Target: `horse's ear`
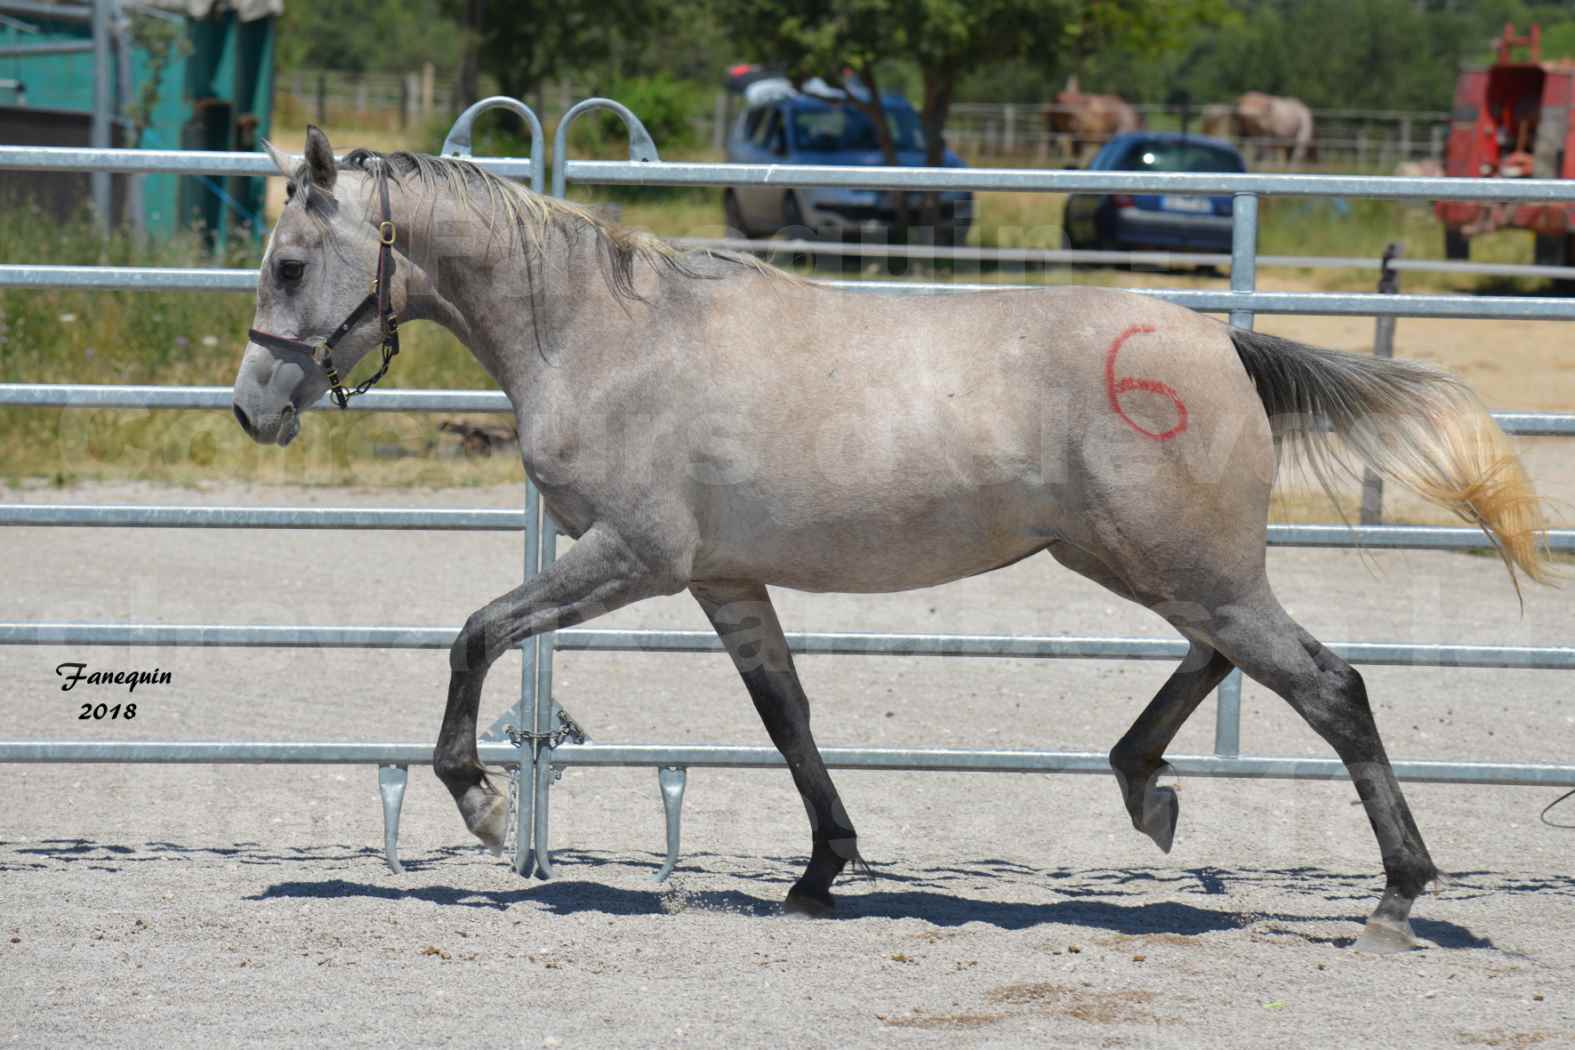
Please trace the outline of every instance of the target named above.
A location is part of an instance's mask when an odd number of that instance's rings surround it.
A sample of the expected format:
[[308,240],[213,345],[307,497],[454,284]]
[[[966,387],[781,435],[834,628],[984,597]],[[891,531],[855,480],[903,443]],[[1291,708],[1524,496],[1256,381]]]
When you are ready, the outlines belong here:
[[316,125],[308,125],[305,152],[311,182],[325,190],[331,191],[336,180],[337,170],[332,148],[326,135]]
[[278,149],[267,139],[263,139],[262,144],[264,149],[276,166],[281,174],[288,178],[292,175],[288,156]]

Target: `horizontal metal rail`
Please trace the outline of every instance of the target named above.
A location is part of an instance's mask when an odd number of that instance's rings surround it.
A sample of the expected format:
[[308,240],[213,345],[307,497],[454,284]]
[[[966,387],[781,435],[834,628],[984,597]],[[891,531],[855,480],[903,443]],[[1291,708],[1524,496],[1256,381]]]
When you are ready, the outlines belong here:
[[55,526],[232,529],[347,529],[364,530],[523,531],[527,522],[523,509],[235,507],[112,505],[87,506],[0,504],[0,526],[37,527]]
[[[77,384],[0,384],[0,406],[92,408],[200,409],[230,411],[233,400],[231,387],[128,386]],[[350,411],[484,413],[513,412],[510,404],[502,391],[460,390],[373,390],[351,403]],[[1504,432],[1522,436],[1575,436],[1575,413],[1544,413],[1508,412],[1492,414]],[[326,397],[310,407],[315,410],[334,407]]]
[[[904,258],[969,262],[1026,263],[1180,266],[1208,266],[1230,268],[1230,253],[978,247],[847,242],[839,240],[706,238],[700,237],[675,237],[669,240],[679,248],[755,252],[770,254],[804,254],[876,258]],[[1466,275],[1559,278],[1575,278],[1575,267],[1441,260],[1398,260],[1388,262],[1391,270]],[[1256,263],[1261,268],[1381,270],[1385,264],[1381,258],[1259,255]]]
[[[137,386],[70,384],[0,384],[0,406],[58,407],[104,409],[138,408],[153,409],[194,409],[231,411],[234,391],[227,387]],[[351,401],[348,411],[500,413],[512,412],[512,407],[503,391],[465,390],[375,390]],[[327,395],[312,406],[313,410],[335,408]]]
[[[68,741],[0,741],[0,763],[316,764],[426,765],[432,760],[433,745],[406,743],[207,742],[185,741],[118,743]],[[833,769],[896,772],[982,772],[1110,774],[1109,757],[1098,752],[1054,752],[1002,749],[887,748],[821,748],[824,764]],[[735,768],[772,770],[786,765],[778,751],[763,747],[588,744],[564,744],[551,751],[554,766]],[[1416,782],[1563,787],[1575,785],[1575,766],[1403,760],[1392,763],[1398,779]],[[1290,757],[1177,755],[1166,760],[1182,776],[1307,780],[1343,780],[1349,775],[1341,763],[1333,759]],[[520,766],[521,753],[511,744],[479,742],[479,757],[486,766]]]
[[1498,179],[1341,175],[1126,172],[1097,172],[1077,170],[778,165],[568,160],[562,163],[569,183],[648,186],[776,186],[927,191],[1102,193],[1201,195],[1254,194],[1266,196],[1317,197],[1353,196],[1367,198],[1502,202],[1555,203],[1575,200],[1575,181],[1550,179]]
[[[0,645],[97,645],[125,647],[448,649],[458,635],[457,628],[332,626],[140,625],[0,622]],[[850,655],[1057,659],[1178,660],[1188,652],[1186,641],[1170,639],[818,632],[785,635],[796,656]],[[1356,665],[1545,670],[1575,670],[1575,647],[1470,646],[1397,643],[1328,643],[1328,647]],[[710,653],[724,651],[715,633],[706,631],[578,629],[559,630],[553,638],[558,652]]]
[[[1389,176],[1098,172],[1071,170],[735,164],[565,160],[564,171],[568,181],[592,184],[694,186],[767,185],[949,191],[1161,193],[1181,195],[1358,196],[1366,198],[1545,203],[1575,201],[1575,182],[1549,179],[1470,179]],[[140,173],[278,175],[277,168],[265,153],[0,146],[0,170],[94,171]],[[526,177],[531,171],[526,158],[474,158],[474,163],[501,176]]]
[[[53,171],[97,171],[118,174],[245,175],[283,177],[267,153],[258,152],[50,147],[0,145],[0,170]],[[465,158],[470,162],[496,175],[527,180],[532,172],[529,158]]]
[[[1202,312],[1221,313],[1243,310],[1266,314],[1384,316],[1480,319],[1575,320],[1575,300],[1553,297],[1472,296],[1466,295],[1385,295],[1370,293],[1295,293],[1179,290],[1132,288],[1126,291],[1152,296]],[[0,266],[0,286],[106,289],[132,287],[139,290],[254,291],[257,273],[249,270],[160,270],[156,268],[46,267]],[[931,283],[874,280],[817,282],[829,287],[866,294],[949,294],[1043,290],[1045,284],[977,283]],[[116,283],[123,278],[133,284]]]
[[[1575,320],[1575,299],[1544,297],[1520,297],[1445,295],[1389,295],[1370,293],[1287,293],[1252,291],[1201,291],[1166,289],[1132,288],[1124,290],[1157,298],[1204,313],[1226,313],[1241,311],[1263,314],[1347,316],[1383,316],[1470,319],[1537,320]],[[829,287],[864,294],[963,294],[979,292],[1016,292],[1053,287],[1045,284],[949,283],[912,283],[900,281],[820,281]]]
[[[267,507],[13,504],[0,504],[0,527],[125,527],[228,529],[318,529],[472,531],[523,531],[526,521],[523,510],[482,508],[468,509]],[[1480,530],[1467,527],[1389,525],[1375,526],[1311,525],[1270,525],[1268,539],[1270,546],[1381,549],[1450,550],[1493,550],[1494,546]],[[1575,530],[1550,530],[1545,537],[1549,551],[1575,553]]]

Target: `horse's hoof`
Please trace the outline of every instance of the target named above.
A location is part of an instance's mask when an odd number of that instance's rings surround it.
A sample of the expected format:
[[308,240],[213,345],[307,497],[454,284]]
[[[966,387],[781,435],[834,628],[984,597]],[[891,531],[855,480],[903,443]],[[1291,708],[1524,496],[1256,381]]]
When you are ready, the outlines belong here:
[[1143,809],[1143,821],[1139,829],[1151,838],[1166,855],[1171,851],[1175,832],[1179,817],[1179,800],[1177,792],[1171,787],[1151,788],[1145,798]]
[[509,801],[507,795],[494,791],[489,793],[478,785],[467,794],[459,806],[468,830],[478,838],[484,846],[496,854],[503,853],[506,841]]
[[789,892],[783,906],[783,914],[788,915],[815,918],[826,918],[832,916],[835,910],[835,902],[829,893],[819,896],[813,895],[794,886]]
[[1421,944],[1413,933],[1408,920],[1397,921],[1379,918],[1375,916],[1367,921],[1363,932],[1354,944],[1355,950],[1375,954],[1393,954],[1419,948]]

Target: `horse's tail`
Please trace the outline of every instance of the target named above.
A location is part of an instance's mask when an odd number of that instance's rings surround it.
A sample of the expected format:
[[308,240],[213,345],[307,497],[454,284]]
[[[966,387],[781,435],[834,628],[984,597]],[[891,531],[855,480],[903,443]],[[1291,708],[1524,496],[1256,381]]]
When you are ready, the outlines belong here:
[[1335,478],[1340,471],[1356,476],[1347,451],[1374,470],[1482,528],[1496,545],[1515,582],[1515,567],[1538,582],[1549,582],[1551,575],[1543,534],[1547,526],[1541,502],[1514,449],[1473,391],[1460,379],[1429,365],[1321,349],[1233,327],[1230,338],[1263,403],[1281,451],[1301,460],[1333,499]]

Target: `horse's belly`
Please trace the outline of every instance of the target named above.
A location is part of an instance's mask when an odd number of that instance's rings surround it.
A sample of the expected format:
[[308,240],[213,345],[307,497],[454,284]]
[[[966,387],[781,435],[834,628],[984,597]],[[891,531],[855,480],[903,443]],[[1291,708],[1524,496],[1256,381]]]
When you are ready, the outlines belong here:
[[1053,511],[1039,493],[997,491],[921,506],[888,501],[852,502],[822,513],[803,506],[782,515],[742,514],[714,532],[701,546],[693,568],[696,578],[745,578],[799,590],[874,593],[906,590],[936,585],[994,569],[1044,548],[1056,537]]

